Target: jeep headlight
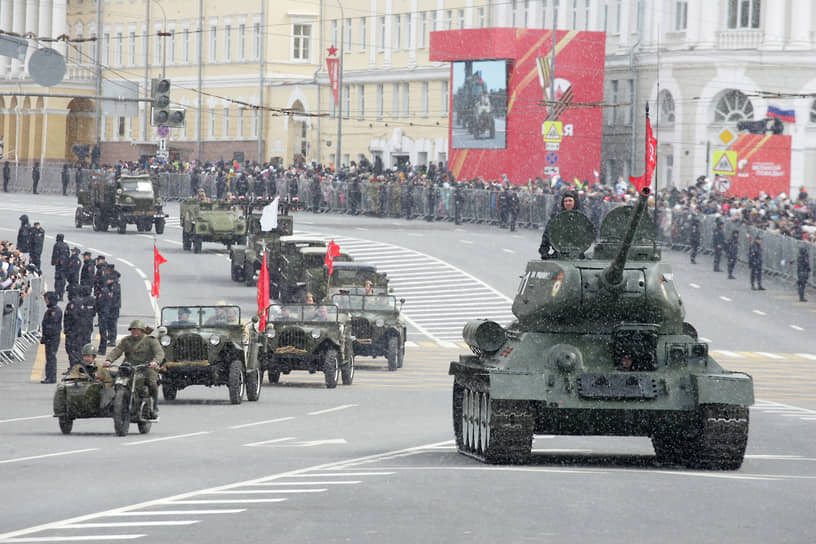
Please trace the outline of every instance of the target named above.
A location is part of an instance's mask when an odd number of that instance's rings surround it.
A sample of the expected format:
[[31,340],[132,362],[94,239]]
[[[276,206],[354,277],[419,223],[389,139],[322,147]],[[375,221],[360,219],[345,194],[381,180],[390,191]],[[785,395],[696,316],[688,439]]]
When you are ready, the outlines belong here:
[[214,346],[217,346],[220,342],[220,336],[216,334],[213,334],[209,339],[209,343]]
[[129,196],[125,196],[123,200],[125,201],[123,202],[130,204],[128,203],[133,203],[133,198]]
[[315,328],[311,330],[311,335],[314,339],[318,339],[319,338],[321,334],[321,330],[319,328]]
[[162,204],[162,199],[159,197],[157,197],[155,201],[155,203],[157,206],[161,206]]
[[276,334],[276,330],[273,328],[271,328],[266,331],[266,333],[267,337],[271,338],[275,338]]
[[172,340],[170,336],[166,335],[165,335],[160,338],[160,342],[161,346],[166,347],[170,345]]
[[383,327],[384,325],[384,320],[381,318],[380,318],[376,320],[375,323],[377,327]]

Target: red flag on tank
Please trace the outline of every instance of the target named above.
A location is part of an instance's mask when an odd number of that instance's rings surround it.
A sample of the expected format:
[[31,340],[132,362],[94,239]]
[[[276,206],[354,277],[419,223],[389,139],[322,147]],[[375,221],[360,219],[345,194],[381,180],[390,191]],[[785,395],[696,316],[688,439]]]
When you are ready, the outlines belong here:
[[326,255],[324,263],[328,268],[329,275],[333,274],[333,262],[334,258],[340,255],[340,247],[333,240],[328,243]]
[[645,172],[643,176],[637,177],[630,176],[630,181],[639,193],[644,194],[649,194],[652,181],[652,177],[656,166],[656,147],[657,141],[653,134],[647,109],[646,122],[646,141],[645,164]]
[[166,260],[159,252],[156,245],[154,243],[154,276],[153,283],[151,289],[151,296],[157,298],[159,297],[160,283],[160,275],[159,266],[167,262]]
[[262,264],[258,279],[257,288],[258,316],[260,320],[258,324],[258,330],[262,333],[265,329],[270,300],[269,285],[269,278],[267,266],[267,259],[266,252],[264,251]]

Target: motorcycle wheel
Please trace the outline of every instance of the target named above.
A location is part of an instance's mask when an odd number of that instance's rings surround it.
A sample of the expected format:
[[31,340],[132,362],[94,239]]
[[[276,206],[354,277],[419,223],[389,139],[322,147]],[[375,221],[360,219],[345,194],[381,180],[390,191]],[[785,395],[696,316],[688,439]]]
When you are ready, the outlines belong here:
[[140,420],[138,423],[138,429],[141,434],[146,434],[150,432],[153,423],[149,420],[152,416],[149,404],[146,399],[141,401],[139,412],[139,416]]
[[121,388],[116,391],[114,399],[113,412],[114,428],[117,436],[125,436],[128,434],[130,422],[129,393],[126,389]]
[[73,419],[66,416],[59,416],[59,425],[60,429],[63,434],[70,434],[72,430],[73,423]]

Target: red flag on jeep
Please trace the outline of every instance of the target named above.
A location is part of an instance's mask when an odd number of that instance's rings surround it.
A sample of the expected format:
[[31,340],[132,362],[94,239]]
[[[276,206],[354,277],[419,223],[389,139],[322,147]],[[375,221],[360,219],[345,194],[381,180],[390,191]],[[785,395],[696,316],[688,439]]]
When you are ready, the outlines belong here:
[[328,243],[326,256],[324,260],[324,264],[328,267],[329,276],[333,273],[333,262],[334,258],[340,255],[340,247],[333,240]]
[[166,260],[159,252],[156,245],[154,243],[154,276],[153,283],[151,289],[151,296],[157,298],[159,297],[160,283],[160,275],[159,266],[162,264],[167,262]]
[[646,122],[646,139],[645,162],[645,172],[643,176],[637,177],[630,177],[630,181],[639,193],[648,195],[652,182],[652,178],[656,165],[656,147],[657,141],[653,133],[647,109]]
[[269,278],[267,266],[267,258],[265,250],[264,252],[262,264],[258,279],[257,288],[258,316],[260,320],[258,324],[258,330],[262,333],[265,329],[270,300],[269,285]]

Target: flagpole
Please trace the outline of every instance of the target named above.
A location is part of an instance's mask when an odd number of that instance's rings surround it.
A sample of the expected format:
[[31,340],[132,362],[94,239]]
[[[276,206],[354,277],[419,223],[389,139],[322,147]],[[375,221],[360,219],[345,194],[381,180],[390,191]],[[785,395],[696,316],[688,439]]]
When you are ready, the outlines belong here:
[[[657,91],[656,102],[656,107],[658,114],[656,125],[657,131],[659,134],[660,110],[660,82],[659,78],[660,62],[660,26],[658,25],[657,33],[658,41],[656,55],[656,71],[657,75],[656,80]],[[653,250],[656,254],[657,240],[659,235],[658,212],[658,201],[659,197],[658,190],[658,174],[657,169],[655,166],[654,181],[654,192],[653,192],[655,200],[654,209],[655,235],[653,245]],[[655,165],[657,165],[657,157],[658,151],[656,147],[655,152]]]
[[[153,308],[154,314],[154,322],[157,328],[160,324],[159,302],[160,294],[158,291],[155,297],[151,296],[151,303]],[[154,270],[158,269],[157,268],[156,259],[156,252],[158,251],[157,240],[155,232],[153,233],[154,249]],[[155,284],[155,273],[153,280]]]

